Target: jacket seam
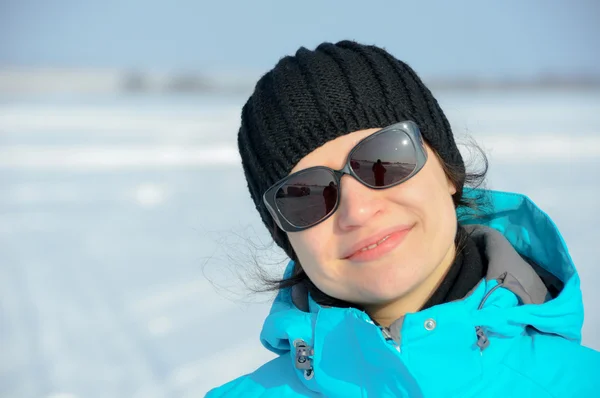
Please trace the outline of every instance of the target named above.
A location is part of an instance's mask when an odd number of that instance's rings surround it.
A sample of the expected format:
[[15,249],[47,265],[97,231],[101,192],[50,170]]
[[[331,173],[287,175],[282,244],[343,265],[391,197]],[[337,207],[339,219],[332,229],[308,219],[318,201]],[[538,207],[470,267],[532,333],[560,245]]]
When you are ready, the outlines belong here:
[[528,380],[542,390],[549,396],[553,398],[559,398],[553,394],[541,384],[535,380],[528,376],[524,374],[520,371],[507,364],[501,361],[500,365],[501,365],[515,373],[519,375],[525,379]]

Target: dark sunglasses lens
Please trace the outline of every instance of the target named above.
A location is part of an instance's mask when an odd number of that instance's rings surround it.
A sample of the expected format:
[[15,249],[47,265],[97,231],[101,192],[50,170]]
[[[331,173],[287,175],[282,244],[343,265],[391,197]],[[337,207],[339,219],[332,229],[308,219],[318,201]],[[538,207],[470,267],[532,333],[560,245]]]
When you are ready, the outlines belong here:
[[290,178],[276,193],[275,202],[279,211],[287,220],[291,224],[297,227],[305,227],[310,226],[322,220],[333,211],[338,199],[338,187],[332,172],[326,169],[311,169],[306,172],[302,172]]
[[375,187],[383,187],[395,184],[407,178],[415,169],[417,165],[417,155],[415,146],[411,139],[405,132],[397,130],[392,130],[377,135],[359,144],[352,153],[350,159],[351,166],[356,175],[366,184]]

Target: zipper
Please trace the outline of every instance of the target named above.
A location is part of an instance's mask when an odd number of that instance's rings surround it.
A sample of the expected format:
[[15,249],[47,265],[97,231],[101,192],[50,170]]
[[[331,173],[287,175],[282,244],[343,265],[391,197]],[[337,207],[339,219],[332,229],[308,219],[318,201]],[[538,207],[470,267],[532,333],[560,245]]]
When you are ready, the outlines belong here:
[[400,346],[393,338],[390,333],[388,328],[380,326],[381,327],[379,327],[385,339],[387,345],[395,346],[393,347],[397,350],[395,351],[401,352]]
[[384,338],[384,342],[385,342],[387,346],[393,346],[397,352],[401,352],[400,346],[393,338],[388,328],[381,325],[369,317],[370,316],[361,315],[361,318],[366,322],[372,325],[377,327],[381,333],[379,336]]

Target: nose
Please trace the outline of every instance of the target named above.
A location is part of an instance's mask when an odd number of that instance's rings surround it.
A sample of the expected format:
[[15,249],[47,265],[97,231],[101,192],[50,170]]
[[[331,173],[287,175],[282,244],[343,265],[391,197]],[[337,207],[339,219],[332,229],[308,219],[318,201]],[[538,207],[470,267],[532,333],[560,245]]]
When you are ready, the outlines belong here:
[[366,187],[351,176],[346,175],[342,177],[340,202],[337,212],[337,223],[342,230],[352,230],[363,226],[384,210],[384,201],[380,192],[376,190]]

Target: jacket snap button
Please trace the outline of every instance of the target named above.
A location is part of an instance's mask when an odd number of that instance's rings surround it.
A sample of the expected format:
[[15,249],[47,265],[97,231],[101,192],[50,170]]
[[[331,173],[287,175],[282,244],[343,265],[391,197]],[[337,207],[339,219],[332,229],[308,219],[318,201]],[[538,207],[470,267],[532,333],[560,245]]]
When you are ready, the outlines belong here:
[[436,325],[436,324],[435,320],[430,318],[425,321],[424,326],[426,330],[431,331],[435,329]]

